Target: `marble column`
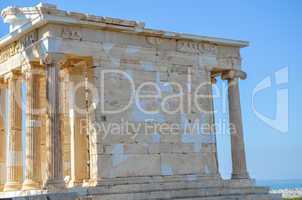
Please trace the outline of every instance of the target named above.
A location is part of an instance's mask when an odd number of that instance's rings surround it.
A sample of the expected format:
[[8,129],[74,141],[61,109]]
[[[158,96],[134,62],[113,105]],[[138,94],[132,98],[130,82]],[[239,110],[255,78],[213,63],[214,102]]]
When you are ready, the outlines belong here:
[[4,187],[4,191],[13,191],[20,190],[21,188],[23,176],[22,169],[23,171],[22,162],[22,79],[20,71],[13,71],[8,74],[6,78],[8,82],[8,87],[10,104],[9,117],[8,143],[7,146],[7,178],[6,183]]
[[6,95],[5,88],[6,86],[3,80],[0,80],[0,101],[1,105],[0,110],[1,108],[0,115],[0,192],[3,190],[6,178],[6,132],[5,125],[6,119],[5,121],[6,113]]
[[250,179],[247,171],[246,162],[244,142],[243,130],[241,110],[239,90],[238,79],[246,79],[246,74],[239,70],[230,70],[222,73],[222,79],[228,81],[228,92],[229,114],[229,118],[231,138],[232,163],[232,179]]
[[[69,95],[68,95],[70,91],[69,84],[69,76],[68,67],[67,67],[61,70],[61,92],[62,90],[61,97],[62,104],[61,121],[62,121],[61,126],[62,133],[63,147],[62,153],[63,155],[63,173],[64,177],[70,177],[71,179],[71,130],[69,112]],[[70,179],[68,179],[64,182],[69,183]]]
[[27,115],[26,122],[26,159],[25,164],[26,162],[25,180],[23,184],[23,190],[31,190],[40,189],[41,179],[40,148],[41,145],[40,142],[41,133],[40,132],[41,121],[39,120],[42,113],[42,111],[39,106],[40,103],[39,94],[40,89],[39,84],[39,78],[41,74],[37,65],[31,63],[24,71],[26,83],[26,117]]
[[43,108],[42,114],[39,116],[39,120],[41,123],[41,125],[40,130],[41,128],[40,135],[40,145],[41,143],[40,150],[40,157],[41,161],[40,165],[41,173],[41,179],[42,179],[41,183],[44,183],[44,180],[46,180],[46,170],[47,162],[46,156],[45,156],[47,151],[46,146],[46,126],[47,128],[46,122],[47,120],[46,119],[47,109],[46,111],[47,106],[46,97],[46,82],[45,69],[40,77],[39,82],[39,88],[40,90],[38,94],[39,94],[40,106],[40,108]]
[[59,74],[61,65],[61,62],[63,58],[63,54],[50,54],[45,58],[44,62],[46,70],[46,86],[47,118],[46,143],[46,148],[47,150],[46,155],[47,159],[46,180],[44,184],[45,189],[49,191],[59,191],[65,188],[64,180],[63,176],[62,147],[62,135],[60,127],[60,92],[59,88],[60,82]]

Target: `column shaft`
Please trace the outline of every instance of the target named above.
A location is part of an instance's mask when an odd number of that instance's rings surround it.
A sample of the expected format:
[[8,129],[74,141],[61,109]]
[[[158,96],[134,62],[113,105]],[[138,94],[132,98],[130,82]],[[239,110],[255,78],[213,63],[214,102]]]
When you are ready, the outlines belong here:
[[[39,82],[39,86],[40,92],[39,90],[40,108],[41,108],[45,109],[39,117],[39,121],[41,122],[40,141],[41,146],[40,147],[40,155],[46,155],[47,150],[46,145],[46,137],[47,131],[46,118],[47,112],[46,107],[47,109],[46,94],[46,78],[45,73],[41,76],[40,77]],[[46,179],[47,175],[46,171],[47,165],[47,160],[46,156],[40,156],[41,162],[39,166],[40,166],[41,170],[41,177],[42,181],[40,182],[44,183]]]
[[29,66],[31,67],[25,71],[26,81],[26,90],[27,88],[26,97],[26,103],[27,101],[26,109],[26,113],[27,117],[26,122],[26,162],[25,181],[23,184],[23,190],[30,190],[39,189],[41,180],[40,161],[40,139],[41,135],[40,130],[41,123],[39,120],[40,115],[42,114],[39,105],[40,101],[39,96],[39,77],[40,75],[38,69],[33,66]]
[[53,61],[51,58],[51,63],[46,64],[46,77],[47,85],[46,89],[47,97],[47,106],[48,110],[47,115],[47,134],[46,138],[47,154],[47,176],[45,186],[48,190],[62,190],[64,187],[63,171],[62,154],[62,134],[60,128],[60,100],[59,95],[60,97],[59,82],[60,80],[59,75],[60,67],[58,61],[54,59]]
[[4,188],[4,191],[13,191],[21,189],[21,184],[23,177],[22,169],[23,171],[22,164],[22,107],[22,91],[21,86],[22,88],[22,83],[21,74],[17,72],[11,72],[8,77],[8,86],[10,99],[9,122],[8,144],[7,161],[7,181]]
[[[68,102],[69,96],[69,86],[68,88],[69,82],[69,73],[67,69],[68,68],[65,68],[61,70],[61,92],[62,90],[61,97],[62,103],[61,122],[62,120],[61,128],[62,132],[63,148],[63,171],[64,177],[71,177],[71,125],[70,127],[71,121],[69,115],[69,100]],[[66,180],[67,183],[71,180],[69,179],[68,181]]]
[[6,131],[5,127],[6,119],[5,121],[6,113],[6,98],[5,87],[4,83],[0,82],[0,101],[1,105],[0,110],[1,108],[0,115],[0,191],[2,191],[6,180]]
[[240,103],[240,99],[238,83],[238,78],[234,77],[236,78],[228,79],[228,93],[229,111],[229,115],[231,135],[232,160],[232,179],[248,179],[249,177],[247,170],[246,163],[244,144],[244,143],[242,120]]

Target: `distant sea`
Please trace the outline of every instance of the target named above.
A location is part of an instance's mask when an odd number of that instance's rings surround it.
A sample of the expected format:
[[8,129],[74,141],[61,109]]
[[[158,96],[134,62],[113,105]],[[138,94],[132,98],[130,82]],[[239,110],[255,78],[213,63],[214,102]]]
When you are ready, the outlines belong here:
[[256,180],[256,185],[259,186],[267,186],[271,188],[272,189],[289,189],[298,188],[302,188],[302,180]]

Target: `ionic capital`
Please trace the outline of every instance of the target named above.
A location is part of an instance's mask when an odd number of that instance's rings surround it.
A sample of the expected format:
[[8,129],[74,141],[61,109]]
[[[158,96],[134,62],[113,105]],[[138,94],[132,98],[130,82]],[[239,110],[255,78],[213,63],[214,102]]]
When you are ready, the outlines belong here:
[[21,70],[13,70],[8,73],[4,75],[4,81],[6,82],[10,80],[17,80],[23,77],[22,76]]
[[42,66],[37,63],[29,62],[31,63],[27,63],[29,64],[23,66],[22,69],[22,73],[25,78],[26,79],[30,78],[34,76],[39,77],[39,76],[43,76],[45,73],[43,69],[42,70]]
[[67,62],[67,58],[65,54],[61,53],[47,53],[49,54],[45,54],[40,60],[40,64],[43,65],[57,65],[62,66]]
[[237,78],[239,78],[243,80],[246,79],[247,75],[245,72],[241,70],[232,69],[230,70],[226,70],[221,73],[221,76],[222,80],[231,80]]
[[211,84],[213,84],[213,85],[217,83],[217,81],[216,77],[211,77]]

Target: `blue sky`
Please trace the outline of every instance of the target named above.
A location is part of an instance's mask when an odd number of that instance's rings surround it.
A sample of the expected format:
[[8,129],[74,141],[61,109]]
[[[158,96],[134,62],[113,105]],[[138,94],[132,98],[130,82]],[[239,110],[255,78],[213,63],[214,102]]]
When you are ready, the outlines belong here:
[[[160,0],[145,1],[139,0],[128,1],[118,0],[105,1],[89,0],[84,1],[72,0],[51,0],[47,2],[56,4],[62,9],[84,12],[99,15],[139,20],[147,22],[145,26],[149,27],[180,32],[185,32],[203,35],[247,40],[251,43],[249,47],[242,50],[243,68],[248,73],[248,80],[240,82],[243,115],[248,167],[252,177],[258,179],[302,179],[302,161],[301,157],[302,149],[301,118],[298,114],[302,114],[302,106],[298,106],[302,101],[302,90],[300,78],[302,73],[302,11],[302,1],[297,0],[285,1],[261,0],[247,1],[237,0],[223,1],[213,0],[209,1],[191,0],[182,1]],[[276,90],[289,88],[289,133],[282,133],[270,127],[256,116],[252,109],[251,96],[256,85],[265,78],[272,75],[284,67],[288,67],[289,78],[287,85],[274,85],[258,94],[255,99],[255,104],[257,111],[273,117],[276,112]],[[222,176],[227,177],[231,173],[229,136],[218,136],[219,158]],[[23,6],[31,6],[40,2],[33,0],[0,0],[0,9],[10,5]],[[8,33],[8,27],[0,21],[0,36]],[[219,109],[219,102],[215,102],[217,107]]]

